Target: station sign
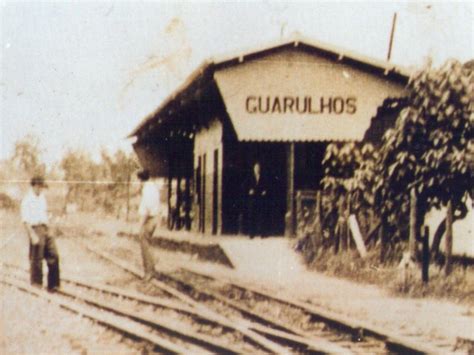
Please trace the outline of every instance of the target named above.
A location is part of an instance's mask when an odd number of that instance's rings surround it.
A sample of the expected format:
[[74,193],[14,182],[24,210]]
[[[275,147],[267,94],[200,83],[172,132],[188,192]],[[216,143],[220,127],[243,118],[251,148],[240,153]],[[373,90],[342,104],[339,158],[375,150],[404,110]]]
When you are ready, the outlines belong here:
[[352,115],[356,113],[357,109],[357,98],[353,96],[349,97],[334,96],[336,97],[315,96],[262,96],[250,95],[246,97],[245,104],[246,112],[250,114],[308,114],[312,115],[327,114],[331,114],[338,115],[343,114]]
[[337,60],[333,60],[294,48],[266,55],[262,58],[252,60],[216,71],[214,76],[231,120],[239,139],[246,140],[307,141],[330,140],[361,140],[378,108],[386,98],[400,97],[406,94],[403,85],[390,80],[382,74],[365,71],[361,68]]

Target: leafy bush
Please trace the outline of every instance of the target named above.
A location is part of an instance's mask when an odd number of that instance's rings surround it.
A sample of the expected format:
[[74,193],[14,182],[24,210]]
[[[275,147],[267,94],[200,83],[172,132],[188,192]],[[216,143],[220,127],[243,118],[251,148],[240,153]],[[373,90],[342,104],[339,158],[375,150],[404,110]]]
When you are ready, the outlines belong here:
[[472,160],[474,112],[474,84],[472,68],[463,65],[457,61],[448,61],[439,69],[427,68],[415,74],[411,79],[408,86],[409,96],[400,108],[407,105],[399,114],[394,126],[386,131],[380,142],[342,143],[333,143],[328,146],[323,162],[325,173],[322,183],[325,197],[323,204],[324,223],[333,235],[342,211],[347,210],[357,215],[365,232],[380,219],[388,239],[395,243],[406,238],[409,214],[409,195],[411,189],[415,189],[418,197],[417,211],[419,227],[423,222],[426,212],[433,207],[447,206],[448,201],[452,201],[456,217],[461,218],[467,213],[466,198],[471,191],[472,179],[469,156]]
[[411,80],[408,88],[410,93],[407,108],[403,110],[397,120],[394,128],[387,131],[382,141],[379,165],[381,178],[376,187],[376,205],[391,225],[399,224],[408,211],[409,197],[409,190],[415,187],[418,197],[418,209],[421,222],[426,212],[433,207],[445,206],[450,199],[453,203],[455,212],[462,213],[465,209],[466,198],[472,182],[468,165],[468,146],[473,137],[472,127],[474,123],[473,104],[474,93],[473,72],[456,61],[448,61],[439,69],[426,68],[415,75]]

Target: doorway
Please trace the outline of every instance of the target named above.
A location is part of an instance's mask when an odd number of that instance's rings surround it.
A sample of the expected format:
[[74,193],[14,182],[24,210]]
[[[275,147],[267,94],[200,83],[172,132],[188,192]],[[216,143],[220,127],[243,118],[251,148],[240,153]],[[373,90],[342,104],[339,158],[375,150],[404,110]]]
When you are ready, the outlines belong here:
[[230,234],[248,234],[248,222],[249,218],[248,211],[249,200],[246,184],[251,178],[253,171],[253,166],[256,161],[260,162],[262,177],[266,179],[267,193],[263,206],[263,227],[265,235],[284,235],[285,225],[287,177],[286,168],[286,152],[284,143],[246,143],[236,142],[225,146],[222,194],[222,225],[223,233]]

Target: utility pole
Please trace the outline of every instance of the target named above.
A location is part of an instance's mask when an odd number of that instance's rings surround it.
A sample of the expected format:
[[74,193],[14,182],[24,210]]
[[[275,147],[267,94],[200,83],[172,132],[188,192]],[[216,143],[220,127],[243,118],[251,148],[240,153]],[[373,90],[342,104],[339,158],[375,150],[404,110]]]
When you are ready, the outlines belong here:
[[397,12],[395,12],[393,16],[391,32],[390,36],[389,45],[387,56],[387,61],[390,61],[391,57],[394,36],[396,24],[397,16]]

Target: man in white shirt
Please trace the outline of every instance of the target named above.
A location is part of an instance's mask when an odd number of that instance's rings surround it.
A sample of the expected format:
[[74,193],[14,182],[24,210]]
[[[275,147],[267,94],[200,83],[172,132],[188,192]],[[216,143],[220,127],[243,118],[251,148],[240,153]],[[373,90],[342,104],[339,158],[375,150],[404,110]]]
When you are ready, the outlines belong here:
[[151,239],[157,224],[160,211],[160,193],[157,185],[153,182],[149,180],[150,176],[148,170],[143,170],[137,174],[138,178],[142,181],[142,189],[141,200],[138,213],[140,217],[140,231],[139,235],[144,271],[144,281],[150,281],[154,276],[154,271],[155,261],[151,249]]
[[42,264],[45,258],[48,266],[48,290],[54,292],[60,285],[59,257],[54,238],[49,235],[48,230],[48,222],[47,203],[43,193],[43,189],[48,187],[42,176],[36,176],[31,179],[31,188],[22,200],[21,207],[21,217],[29,238],[30,280],[31,284],[37,286],[42,286],[42,280],[43,276],[42,269]]

